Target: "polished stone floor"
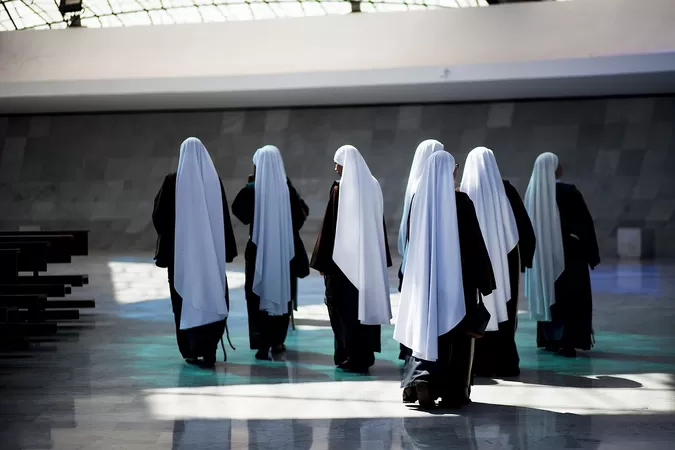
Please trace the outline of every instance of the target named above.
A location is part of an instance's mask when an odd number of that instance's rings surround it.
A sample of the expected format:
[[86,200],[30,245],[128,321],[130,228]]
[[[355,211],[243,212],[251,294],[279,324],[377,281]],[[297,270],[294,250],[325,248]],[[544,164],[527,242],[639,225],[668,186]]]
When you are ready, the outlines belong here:
[[230,329],[236,350],[228,353],[229,360],[210,372],[185,365],[177,353],[165,272],[153,266],[148,255],[119,256],[97,255],[54,270],[65,273],[90,273],[91,284],[73,295],[80,298],[96,297],[97,309],[87,312],[80,321],[62,326],[57,336],[35,342],[29,351],[0,353],[0,449],[277,449],[288,450],[509,449],[538,450],[577,449],[619,450],[630,449],[658,450],[675,448],[675,264],[605,264],[593,273],[596,348],[571,360],[538,351],[534,345],[534,325],[523,311],[518,336],[522,373],[518,379],[478,379],[472,395],[474,403],[463,410],[426,413],[401,403],[396,343],[391,339],[392,327],[383,327],[383,350],[369,376],[342,374],[332,366],[332,337],[322,299],[322,282],[315,274],[300,283],[300,310],[296,316],[297,329],[289,334],[287,354],[279,361],[256,362],[247,344],[242,265],[227,266],[232,298]]

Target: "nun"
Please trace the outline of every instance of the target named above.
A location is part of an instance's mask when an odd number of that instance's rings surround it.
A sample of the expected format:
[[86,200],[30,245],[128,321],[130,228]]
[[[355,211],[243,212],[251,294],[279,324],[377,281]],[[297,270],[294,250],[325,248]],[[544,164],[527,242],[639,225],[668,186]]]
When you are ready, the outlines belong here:
[[495,275],[496,289],[483,300],[491,316],[484,336],[475,342],[474,373],[478,376],[510,377],[519,375],[519,358],[515,340],[515,332],[517,327],[518,293],[519,275],[522,267],[531,267],[535,244],[534,231],[521,199],[514,187],[502,178],[493,151],[484,147],[474,148],[468,155],[459,189],[468,195],[474,204],[481,231],[486,244]]
[[270,355],[284,352],[293,298],[297,290],[297,276],[305,277],[309,271],[308,259],[299,236],[299,231],[307,218],[308,208],[287,177],[280,152],[275,146],[267,145],[256,151],[253,157],[253,178],[238,193],[232,205],[233,214],[244,224],[249,226],[249,238],[245,252],[245,292],[247,304],[250,349],[257,350],[255,357],[260,360],[270,360]]
[[[403,268],[405,264],[408,241],[408,226],[411,202],[417,190],[421,176],[428,158],[435,152],[444,150],[443,144],[436,140],[428,139],[418,145],[414,155],[405,192],[401,223],[399,228],[398,241],[398,252],[402,259],[398,273],[399,281],[398,291],[400,292],[403,278]],[[408,350],[401,344],[400,346],[399,359],[404,360],[408,354]]]
[[187,363],[211,367],[215,364],[217,347],[225,329],[229,308],[229,295],[226,274],[226,262],[232,262],[237,255],[236,245],[224,190],[208,151],[198,139],[191,137],[182,142],[177,172],[166,175],[162,186],[154,201],[153,223],[158,235],[155,258],[156,266],[168,269],[168,277],[179,351]]
[[594,343],[592,320],[592,295],[589,268],[594,269],[600,262],[599,252],[593,220],[581,193],[574,185],[561,182],[562,170],[558,157],[548,152],[542,154],[536,159],[525,197],[525,206],[534,228],[537,244],[531,269],[527,269],[525,275],[525,293],[528,298],[530,315],[537,323],[537,346],[568,357],[575,357],[577,349],[590,350]]
[[322,274],[325,282],[325,300],[335,338],[334,362],[337,367],[348,372],[365,373],[375,362],[374,352],[381,352],[381,325],[391,323],[391,310],[387,267],[392,266],[383,214],[383,197],[379,183],[373,176],[362,156],[355,147],[347,145],[338,149],[334,158],[336,171],[342,179],[333,183],[321,229],[311,259],[310,266]]
[[472,202],[466,194],[455,190],[456,163],[449,152],[436,152],[428,158],[415,195],[411,202],[406,263],[404,268],[399,311],[393,338],[409,350],[402,375],[403,401],[407,403],[418,401],[421,409],[433,408],[440,397],[443,407],[460,407],[469,403],[472,378],[473,340],[465,318],[478,309],[478,294],[489,295],[495,288],[495,281],[489,257]]

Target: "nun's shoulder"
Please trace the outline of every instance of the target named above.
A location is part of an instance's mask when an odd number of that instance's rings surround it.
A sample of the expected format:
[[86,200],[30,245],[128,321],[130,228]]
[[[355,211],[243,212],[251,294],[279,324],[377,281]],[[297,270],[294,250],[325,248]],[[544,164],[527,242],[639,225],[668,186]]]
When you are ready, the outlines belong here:
[[167,174],[164,180],[164,185],[168,185],[170,184],[175,185],[176,183],[177,178],[177,174],[176,172],[172,172],[172,173]]
[[466,207],[469,206],[473,208],[473,203],[468,194],[465,193],[460,191],[455,191],[456,195],[456,200],[457,206],[458,208],[462,207]]
[[515,187],[511,184],[509,180],[503,179],[504,188],[507,195],[512,194],[510,195],[516,194],[514,195],[520,196],[520,195]]
[[576,186],[573,184],[562,182],[557,182],[556,185],[556,190],[558,193],[565,194],[569,194],[579,192]]

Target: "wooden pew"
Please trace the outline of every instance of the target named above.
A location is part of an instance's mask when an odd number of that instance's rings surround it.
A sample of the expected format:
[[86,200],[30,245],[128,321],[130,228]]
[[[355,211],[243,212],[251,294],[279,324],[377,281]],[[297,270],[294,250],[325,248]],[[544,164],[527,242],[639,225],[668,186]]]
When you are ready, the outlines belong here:
[[9,283],[16,283],[17,281],[19,269],[18,263],[20,250],[16,248],[11,249],[0,249],[0,284]]
[[[85,275],[37,275],[46,271],[49,263],[70,263],[73,256],[88,256],[88,230],[68,230],[66,231],[0,231],[0,343],[11,343],[24,342],[23,338],[34,336],[42,336],[56,333],[58,327],[54,321],[80,319],[80,308],[95,308],[95,300],[60,299],[54,300],[48,297],[64,297],[72,292],[71,287],[80,287],[89,283],[89,277]],[[22,275],[21,272],[31,272],[32,275]]]
[[0,244],[12,244],[23,243],[27,244],[34,243],[48,243],[47,254],[47,263],[71,263],[72,259],[73,235],[29,235],[25,234],[20,236],[10,235],[0,235]]
[[36,285],[45,284],[60,284],[69,285],[73,287],[81,287],[89,283],[88,275],[53,275],[31,276],[19,275],[17,278],[16,284],[38,284]]
[[91,299],[84,299],[48,300],[46,295],[32,294],[17,294],[15,295],[0,295],[0,307],[4,306],[22,308],[22,305],[28,306],[35,305],[39,308],[47,310],[54,309],[72,309],[95,308],[95,300]]
[[72,236],[72,243],[71,250],[73,256],[88,256],[88,244],[89,230],[58,230],[56,231],[0,231],[0,237],[5,236],[12,236],[16,237],[27,236],[43,236],[64,235],[68,235]]
[[26,294],[45,295],[49,297],[65,297],[66,295],[71,293],[71,287],[67,285],[55,285],[39,284],[35,285],[31,284],[4,284],[0,286],[0,295],[13,295]]

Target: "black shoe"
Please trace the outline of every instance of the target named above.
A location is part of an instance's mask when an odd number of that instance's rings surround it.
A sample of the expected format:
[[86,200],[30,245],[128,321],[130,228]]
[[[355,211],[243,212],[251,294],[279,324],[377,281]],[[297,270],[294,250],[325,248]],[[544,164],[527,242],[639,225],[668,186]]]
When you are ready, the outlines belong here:
[[285,344],[282,344],[272,347],[272,353],[281,353],[286,351],[286,347]]
[[575,349],[573,348],[564,348],[559,351],[559,355],[569,358],[576,358],[577,354]]
[[415,387],[417,398],[419,405],[420,409],[428,410],[436,407],[435,400],[432,396],[429,387],[427,383],[418,383]]
[[185,362],[191,365],[196,365],[196,366],[200,365],[198,358],[191,357],[189,358],[184,358]]
[[214,354],[213,356],[205,357],[203,357],[202,367],[207,368],[211,368],[215,366],[216,358],[216,357]]
[[350,358],[346,360],[337,367],[346,372],[353,373],[364,374],[368,373],[369,367],[364,365],[353,362]]
[[408,404],[417,402],[418,399],[415,387],[407,387],[403,389],[402,395],[402,399],[403,403],[407,403]]
[[560,345],[556,343],[550,343],[548,344],[547,344],[544,350],[548,352],[555,352],[553,353],[560,351]]
[[263,348],[265,349],[260,349],[256,352],[255,357],[258,360],[270,361],[271,360],[269,348]]

